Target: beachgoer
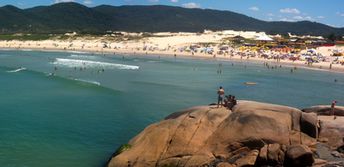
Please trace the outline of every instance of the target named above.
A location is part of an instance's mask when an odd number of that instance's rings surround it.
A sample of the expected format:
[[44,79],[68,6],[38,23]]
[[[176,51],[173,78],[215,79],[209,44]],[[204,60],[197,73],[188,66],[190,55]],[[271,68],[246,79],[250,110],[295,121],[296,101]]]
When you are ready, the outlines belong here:
[[237,99],[236,101],[235,96],[231,96],[229,100],[228,106],[227,104],[228,109],[232,110],[232,109],[237,103]]
[[223,99],[225,92],[222,86],[220,86],[217,92],[218,96],[218,101],[217,106],[219,109],[220,103],[222,107],[223,103]]
[[231,109],[232,111],[232,109],[237,103],[236,97],[234,96],[232,96],[231,103],[230,111]]
[[321,122],[320,118],[317,122],[317,126],[318,134],[317,138],[319,138],[321,129]]
[[336,119],[335,112],[335,106],[337,102],[336,100],[333,100],[331,106],[331,113],[330,114],[334,116],[334,119]]
[[231,98],[232,100],[232,95],[227,95],[229,96],[225,96],[224,103],[224,107],[229,107],[230,103]]

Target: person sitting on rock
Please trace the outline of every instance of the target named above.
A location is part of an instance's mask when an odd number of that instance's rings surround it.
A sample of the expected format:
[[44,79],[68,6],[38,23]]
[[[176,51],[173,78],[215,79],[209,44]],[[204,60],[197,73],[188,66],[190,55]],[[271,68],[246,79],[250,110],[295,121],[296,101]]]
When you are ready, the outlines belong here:
[[218,101],[217,106],[219,109],[220,103],[222,107],[223,105],[223,101],[225,92],[223,88],[221,87],[223,86],[220,86],[217,92],[218,96]]
[[230,103],[230,101],[232,97],[232,95],[225,96],[226,98],[224,100],[224,107],[228,107]]
[[232,110],[232,109],[237,103],[237,99],[236,101],[235,96],[232,96],[230,100],[230,102],[228,106],[228,109]]

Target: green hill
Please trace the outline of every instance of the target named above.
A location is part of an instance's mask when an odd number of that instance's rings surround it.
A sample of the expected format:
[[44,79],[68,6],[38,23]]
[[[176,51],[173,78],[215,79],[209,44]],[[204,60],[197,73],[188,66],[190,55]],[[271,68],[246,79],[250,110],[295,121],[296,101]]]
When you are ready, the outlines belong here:
[[26,9],[21,9],[8,5],[0,8],[0,33],[4,34],[17,33],[62,33],[74,31],[81,33],[103,33],[107,31],[154,32],[161,32],[165,31],[176,32],[197,32],[205,30],[203,29],[218,30],[230,29],[237,30],[243,30],[264,31],[270,33],[280,33],[284,34],[288,32],[296,34],[327,35],[333,33],[340,35],[344,35],[344,28],[335,28],[319,23],[307,21],[295,22],[269,22],[263,21],[240,14],[228,11],[224,11],[205,9],[189,9],[185,8],[159,5],[151,6],[113,6],[103,5],[92,8],[87,7],[77,3],[60,3],[49,6],[42,6]]

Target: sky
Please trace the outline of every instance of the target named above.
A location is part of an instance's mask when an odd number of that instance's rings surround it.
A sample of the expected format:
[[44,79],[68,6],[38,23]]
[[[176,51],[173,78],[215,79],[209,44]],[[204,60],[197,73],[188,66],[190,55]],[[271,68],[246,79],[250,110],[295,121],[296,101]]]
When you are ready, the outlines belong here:
[[104,4],[116,6],[125,5],[167,5],[178,6],[188,8],[216,9],[219,10],[227,10],[239,13],[262,20],[269,21],[297,21],[306,20],[318,22],[337,27],[344,27],[344,0],[0,0],[0,6],[9,5],[13,5],[23,9],[43,5],[50,5],[63,2],[77,2],[87,6],[92,7]]

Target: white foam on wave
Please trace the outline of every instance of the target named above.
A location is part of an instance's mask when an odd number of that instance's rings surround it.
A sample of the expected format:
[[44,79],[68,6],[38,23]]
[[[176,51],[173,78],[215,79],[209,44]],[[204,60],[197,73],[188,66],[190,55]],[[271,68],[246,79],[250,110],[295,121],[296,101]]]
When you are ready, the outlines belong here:
[[139,66],[129,65],[112,63],[95,61],[87,60],[72,59],[56,58],[56,62],[55,60],[52,64],[56,65],[65,66],[72,68],[77,67],[77,68],[82,67],[97,68],[117,69],[135,70],[139,69]]
[[98,58],[94,56],[84,55],[71,54],[70,56],[71,58],[82,59],[95,59]]
[[82,54],[87,54],[87,52],[77,51],[68,51],[69,53]]
[[90,80],[80,79],[73,79],[76,81],[83,82],[95,85],[100,86],[101,85],[100,82]]
[[25,70],[27,69],[23,67],[22,67],[14,70],[12,70],[6,72],[13,73],[19,72]]
[[21,49],[21,51],[33,51],[33,49]]
[[149,63],[158,63],[160,61],[148,60],[150,61],[146,61]]

